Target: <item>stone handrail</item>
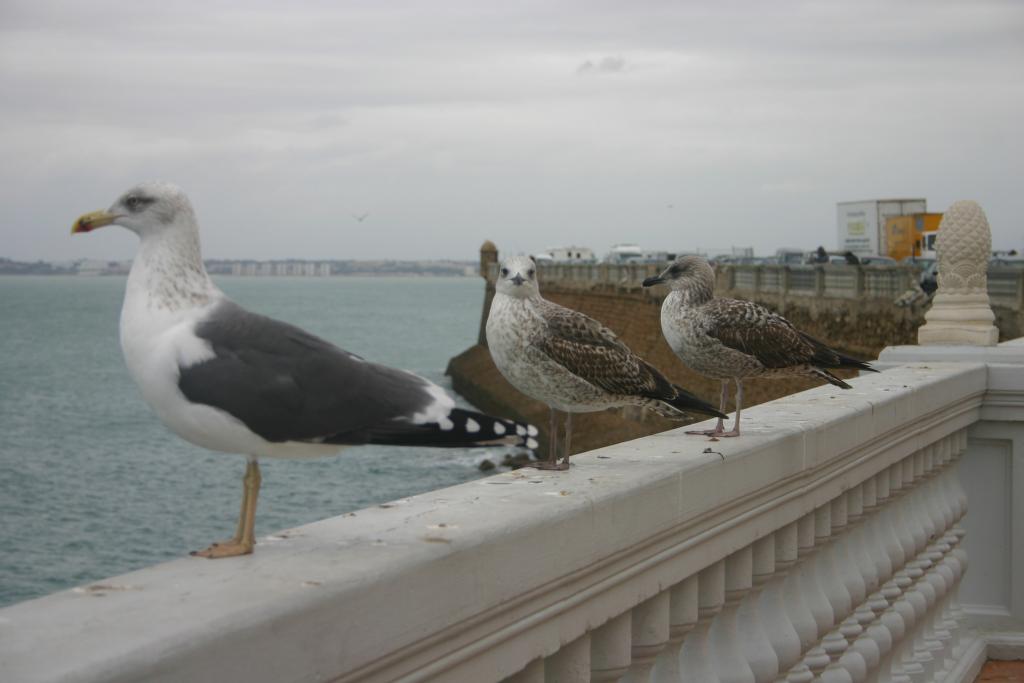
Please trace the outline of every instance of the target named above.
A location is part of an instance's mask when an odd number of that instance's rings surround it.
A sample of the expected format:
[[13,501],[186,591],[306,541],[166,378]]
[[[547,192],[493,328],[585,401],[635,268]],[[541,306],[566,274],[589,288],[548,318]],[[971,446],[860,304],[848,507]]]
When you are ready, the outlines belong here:
[[186,558],[0,610],[0,681],[461,681],[474,682],[609,681],[790,682],[829,681],[968,681],[986,652],[987,642],[970,630],[958,596],[967,565],[963,546],[966,499],[956,471],[969,447],[968,431],[987,417],[1019,420],[1024,402],[988,388],[1023,373],[994,372],[990,364],[928,362],[858,379],[850,392],[823,386],[748,410],[743,438],[714,441],[668,432],[574,456],[575,465],[567,474],[520,470],[337,517],[261,539],[255,556],[219,561]]
[[[853,266],[842,264],[796,265],[751,265],[725,264],[717,267],[718,287],[725,290],[766,293],[797,297],[825,297],[855,299],[872,298],[894,300],[912,288],[918,272],[907,265],[879,265]],[[607,285],[628,289],[639,289],[643,279],[661,271],[662,264],[560,264],[540,263],[539,268],[541,280],[548,286],[556,284],[561,287]],[[1024,307],[1024,269],[1007,266],[991,266],[988,271],[988,292],[993,305],[1019,309]],[[487,278],[493,282],[497,274],[498,264],[488,264]]]

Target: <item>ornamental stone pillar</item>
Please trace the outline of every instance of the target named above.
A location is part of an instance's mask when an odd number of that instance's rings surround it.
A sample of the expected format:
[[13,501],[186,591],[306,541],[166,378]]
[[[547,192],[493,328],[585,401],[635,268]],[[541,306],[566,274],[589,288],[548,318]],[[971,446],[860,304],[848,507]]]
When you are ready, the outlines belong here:
[[955,345],[994,346],[998,340],[998,330],[994,325],[994,315],[990,307],[987,289],[987,270],[991,247],[991,232],[985,213],[975,201],[955,202],[944,215],[939,228],[936,246],[938,262],[938,288],[931,308],[925,316],[926,322],[918,331],[918,344],[923,345]]

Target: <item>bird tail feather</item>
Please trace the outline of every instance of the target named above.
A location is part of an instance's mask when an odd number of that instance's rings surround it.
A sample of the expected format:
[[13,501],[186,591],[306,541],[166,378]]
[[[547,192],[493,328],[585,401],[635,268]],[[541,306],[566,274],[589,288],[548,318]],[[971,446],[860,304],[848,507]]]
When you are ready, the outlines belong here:
[[855,369],[872,372],[880,372],[871,366],[867,361],[863,361],[846,355],[841,353],[837,353],[840,363],[838,367],[850,369]]
[[384,445],[450,448],[503,445],[526,448],[532,450],[537,448],[538,429],[530,424],[495,417],[473,411],[456,408],[451,410],[445,421],[420,424],[405,422],[390,422],[357,435],[349,435],[353,439],[349,443]]
[[726,416],[709,403],[690,393],[677,385],[672,385],[676,393],[675,397],[670,399],[660,399],[665,403],[680,411],[701,413],[724,419]]
[[878,372],[878,370],[872,367],[868,362],[849,356],[829,347],[824,343],[805,333],[799,334],[814,347],[814,354],[811,360],[812,364],[819,368],[832,368],[855,369],[863,371]]
[[844,389],[851,389],[852,387],[847,383],[826,370],[822,368],[814,368],[813,373],[820,378],[825,380],[831,384]]

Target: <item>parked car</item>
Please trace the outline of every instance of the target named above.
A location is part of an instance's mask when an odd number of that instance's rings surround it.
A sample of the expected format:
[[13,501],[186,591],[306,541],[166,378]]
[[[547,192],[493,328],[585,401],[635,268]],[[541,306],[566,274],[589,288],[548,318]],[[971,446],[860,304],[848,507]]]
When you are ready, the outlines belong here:
[[937,288],[938,260],[933,260],[920,272],[918,281],[921,288],[926,294],[932,294]]
[[1016,256],[997,256],[989,259],[989,267],[997,266],[998,267],[1007,267],[1020,268],[1024,269],[1024,257]]
[[859,257],[861,265],[897,265],[897,261],[891,257],[883,256],[863,256]]
[[916,268],[919,272],[928,269],[936,260],[935,258],[907,256],[899,262],[904,265],[908,265]]

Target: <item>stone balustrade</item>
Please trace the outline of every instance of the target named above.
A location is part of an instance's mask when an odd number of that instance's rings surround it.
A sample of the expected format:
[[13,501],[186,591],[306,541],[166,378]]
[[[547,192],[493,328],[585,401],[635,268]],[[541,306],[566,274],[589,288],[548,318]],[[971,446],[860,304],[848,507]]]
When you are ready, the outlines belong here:
[[[907,265],[881,265],[853,266],[842,264],[798,265],[728,265],[718,266],[718,288],[742,294],[759,293],[799,298],[866,299],[895,300],[912,288],[918,272]],[[542,282],[561,287],[604,285],[627,289],[639,289],[643,279],[660,272],[664,264],[562,264],[540,263],[539,268]],[[988,271],[988,293],[993,305],[1018,310],[1024,309],[1024,269],[1008,266],[991,266]],[[493,263],[488,265],[487,276],[492,282],[496,276],[498,265]]]
[[969,681],[992,649],[1024,655],[1024,567],[1020,541],[1024,438],[1024,346],[1008,344],[983,350],[973,359],[897,360],[885,373],[858,378],[850,392],[823,386],[744,411],[744,437],[716,441],[672,431],[574,456],[570,472],[513,471],[261,538],[254,556],[220,561],[186,558],[0,610],[0,681],[370,681],[756,683]]

